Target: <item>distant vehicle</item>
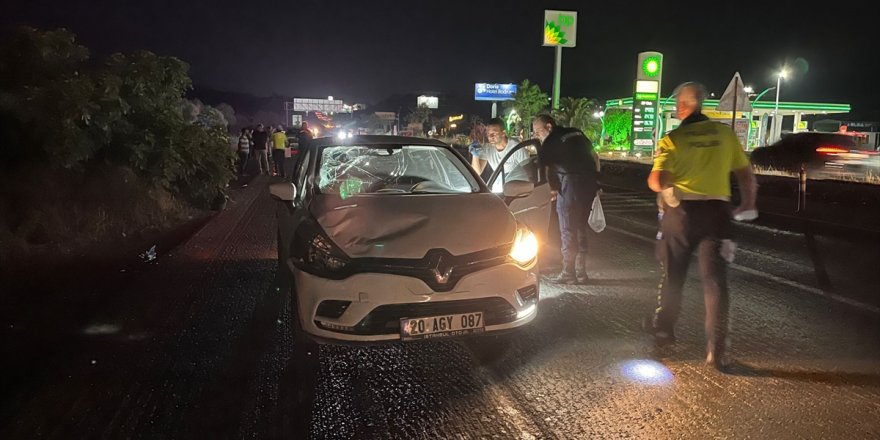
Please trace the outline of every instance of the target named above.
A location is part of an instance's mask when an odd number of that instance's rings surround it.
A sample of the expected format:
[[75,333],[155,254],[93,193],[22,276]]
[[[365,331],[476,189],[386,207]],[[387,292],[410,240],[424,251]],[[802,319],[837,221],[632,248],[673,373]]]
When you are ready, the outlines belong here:
[[751,152],[751,162],[755,165],[783,171],[798,172],[803,164],[806,171],[842,172],[863,173],[880,171],[880,153],[870,150],[859,142],[859,138],[843,134],[809,132],[788,135],[773,145],[757,148]]
[[[546,181],[538,176],[535,160],[524,161],[505,177],[504,194],[493,194],[465,160],[446,144],[436,140],[394,136],[362,136],[346,134],[312,140],[298,155],[292,183],[274,183],[269,191],[278,202],[278,265],[280,279],[289,281],[298,331],[320,342],[367,342],[422,339],[490,333],[517,328],[530,322],[537,313],[539,290],[537,275],[539,241],[545,236],[550,216],[550,191]],[[534,140],[515,146],[514,151],[534,144]],[[488,184],[499,178],[497,171]]]

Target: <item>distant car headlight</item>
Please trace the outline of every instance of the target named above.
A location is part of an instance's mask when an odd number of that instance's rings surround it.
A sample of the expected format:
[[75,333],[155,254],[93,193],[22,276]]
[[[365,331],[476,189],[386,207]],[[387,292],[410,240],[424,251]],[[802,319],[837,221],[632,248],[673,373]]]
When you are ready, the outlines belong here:
[[294,265],[306,272],[329,279],[342,279],[348,276],[350,259],[343,251],[336,246],[315,221],[305,221],[296,230],[291,248]]
[[534,262],[537,257],[539,247],[537,238],[526,226],[518,226],[514,241],[509,256],[517,263],[522,266],[527,266]]

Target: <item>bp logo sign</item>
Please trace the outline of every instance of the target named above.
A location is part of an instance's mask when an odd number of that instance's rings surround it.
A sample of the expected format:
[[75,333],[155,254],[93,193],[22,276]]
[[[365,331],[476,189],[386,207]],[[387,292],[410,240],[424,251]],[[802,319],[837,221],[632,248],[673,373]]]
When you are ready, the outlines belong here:
[[567,11],[545,10],[544,24],[543,46],[575,47],[576,43],[576,33],[577,11]]
[[659,75],[661,67],[661,58],[652,56],[644,59],[642,65],[642,72],[645,76],[650,77],[656,77]]

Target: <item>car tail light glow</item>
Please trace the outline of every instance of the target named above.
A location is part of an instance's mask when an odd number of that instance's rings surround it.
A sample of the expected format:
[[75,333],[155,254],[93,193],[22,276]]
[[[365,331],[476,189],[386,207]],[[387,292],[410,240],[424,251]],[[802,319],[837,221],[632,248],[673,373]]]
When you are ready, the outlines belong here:
[[831,145],[824,145],[817,148],[815,152],[826,154],[836,154],[845,153],[849,151],[849,150],[839,146]]

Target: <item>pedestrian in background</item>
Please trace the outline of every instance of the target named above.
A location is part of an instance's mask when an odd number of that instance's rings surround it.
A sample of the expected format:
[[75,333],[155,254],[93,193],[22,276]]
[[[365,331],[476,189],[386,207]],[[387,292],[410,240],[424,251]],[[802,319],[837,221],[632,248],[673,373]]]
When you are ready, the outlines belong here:
[[272,153],[275,170],[275,174],[282,177],[285,177],[284,167],[286,154],[287,142],[287,136],[283,129],[283,127],[279,125],[275,130],[272,136],[273,149]]
[[730,173],[734,173],[740,188],[741,204],[732,214],[755,210],[757,185],[751,166],[735,133],[727,125],[709,120],[701,111],[706,94],[704,87],[697,83],[684,83],[676,89],[676,113],[681,125],[660,140],[648,182],[649,188],[662,195],[662,215],[660,236],[657,252],[661,262],[661,281],[657,306],[652,319],[642,324],[659,347],[675,342],[674,327],[681,310],[682,292],[692,251],[698,249],[705,304],[705,330],[707,342],[707,363],[719,369],[725,367],[728,331],[729,297],[726,273],[727,263],[732,260],[730,189]]
[[538,115],[532,122],[534,136],[542,143],[537,152],[541,165],[547,168],[548,179],[552,189],[551,193],[555,199],[561,237],[561,249],[563,260],[562,271],[551,281],[562,284],[586,283],[589,279],[586,268],[586,260],[588,249],[588,221],[594,199],[599,189],[598,181],[600,169],[598,154],[594,151],[591,141],[578,129],[557,126],[555,121],[550,115]]
[[298,146],[298,150],[302,151],[307,148],[308,144],[312,139],[313,135],[310,129],[308,122],[302,121],[301,128],[297,134]]
[[251,139],[250,130],[246,128],[242,128],[238,140],[237,150],[239,161],[239,178],[245,175],[246,170],[250,155],[251,147]]
[[262,123],[257,125],[256,131],[252,135],[252,139],[253,143],[252,147],[254,152],[255,158],[257,160],[260,174],[269,174],[270,170],[268,160],[267,144],[269,135]]

